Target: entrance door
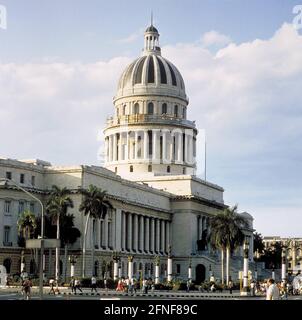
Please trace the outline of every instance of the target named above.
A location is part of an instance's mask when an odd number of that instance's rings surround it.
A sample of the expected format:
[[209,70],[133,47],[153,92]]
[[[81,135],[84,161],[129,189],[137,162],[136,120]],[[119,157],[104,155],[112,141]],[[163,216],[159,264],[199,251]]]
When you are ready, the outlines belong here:
[[199,284],[205,280],[206,276],[206,269],[204,265],[202,264],[198,264],[196,267],[196,283]]

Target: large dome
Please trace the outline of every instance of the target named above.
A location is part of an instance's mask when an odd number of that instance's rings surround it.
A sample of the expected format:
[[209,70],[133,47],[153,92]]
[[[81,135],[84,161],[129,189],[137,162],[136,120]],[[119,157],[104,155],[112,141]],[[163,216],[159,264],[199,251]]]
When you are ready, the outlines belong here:
[[159,33],[155,27],[151,26],[145,31],[145,47],[142,56],[134,61],[129,65],[127,67],[122,74],[118,83],[118,90],[115,98],[117,99],[123,97],[138,95],[162,95],[180,98],[187,101],[187,97],[185,91],[185,87],[183,79],[178,69],[169,61],[161,56],[161,51],[158,42]]

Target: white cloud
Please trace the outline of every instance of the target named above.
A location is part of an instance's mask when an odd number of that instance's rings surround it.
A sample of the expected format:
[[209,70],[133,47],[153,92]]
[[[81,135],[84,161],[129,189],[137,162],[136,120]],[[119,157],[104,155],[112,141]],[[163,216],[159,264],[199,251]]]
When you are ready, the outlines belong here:
[[231,38],[214,30],[204,33],[201,39],[202,46],[206,47],[217,46],[224,46],[230,43],[231,42]]

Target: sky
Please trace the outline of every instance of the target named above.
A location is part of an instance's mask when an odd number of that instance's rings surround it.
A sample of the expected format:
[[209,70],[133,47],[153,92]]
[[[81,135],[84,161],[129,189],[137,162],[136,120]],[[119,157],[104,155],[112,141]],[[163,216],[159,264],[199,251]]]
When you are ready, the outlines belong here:
[[[143,33],[150,20],[150,11],[154,13],[154,24],[159,29],[162,55],[175,64],[183,76],[190,101],[188,109],[188,118],[195,121],[201,133],[205,130],[207,145],[207,180],[223,187],[225,203],[229,205],[238,204],[239,211],[247,211],[253,215],[255,229],[263,235],[273,235],[301,237],[302,177],[302,125],[301,89],[302,85],[302,31],[293,26],[293,7],[300,2],[287,0],[248,1],[242,0],[163,0],[159,1],[35,0],[0,0],[7,11],[7,30],[0,29],[0,156],[18,159],[37,158],[49,161],[56,165],[91,164],[100,165],[99,152],[102,145],[102,132],[107,117],[113,113],[112,99],[115,94],[118,80],[124,68],[134,59],[140,55],[143,45]],[[198,175],[203,176],[203,163],[199,163]]]

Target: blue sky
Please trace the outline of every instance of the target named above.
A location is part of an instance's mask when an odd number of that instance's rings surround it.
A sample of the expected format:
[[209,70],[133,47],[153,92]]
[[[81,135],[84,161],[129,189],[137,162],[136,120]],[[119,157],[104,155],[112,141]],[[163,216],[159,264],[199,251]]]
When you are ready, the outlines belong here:
[[188,117],[196,122],[199,129],[205,129],[208,143],[207,178],[225,188],[225,202],[231,205],[238,203],[240,211],[249,211],[255,218],[255,229],[265,235],[301,236],[300,224],[296,222],[301,219],[301,165],[302,113],[300,93],[302,84],[302,32],[292,29],[293,8],[298,2],[288,0],[242,1],[192,1],[128,1],[64,0],[40,1],[0,0],[0,4],[7,7],[8,30],[0,30],[0,81],[2,88],[0,95],[0,127],[10,135],[0,135],[0,155],[12,158],[42,158],[56,164],[100,164],[97,155],[102,139],[98,138],[107,116],[112,113],[112,101],[119,76],[128,63],[141,54],[143,31],[149,22],[151,9],[154,13],[154,23],[160,31],[163,55],[173,62],[183,74],[190,102]]

